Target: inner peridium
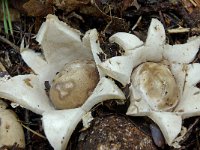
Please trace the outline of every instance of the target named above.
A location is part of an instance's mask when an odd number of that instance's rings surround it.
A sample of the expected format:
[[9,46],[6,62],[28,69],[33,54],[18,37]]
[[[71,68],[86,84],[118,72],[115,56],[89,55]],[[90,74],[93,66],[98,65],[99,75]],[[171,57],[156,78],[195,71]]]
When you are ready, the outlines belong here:
[[147,62],[140,65],[135,69],[134,70],[131,77],[132,81],[132,84],[137,93],[140,93],[141,99],[145,100],[151,108],[151,109],[160,111],[164,111],[168,110],[169,111],[173,109],[177,104],[179,100],[179,89],[177,85],[174,77],[167,65],[160,63]]
[[68,109],[80,107],[88,98],[92,93],[99,81],[99,77],[98,70],[97,70],[95,62],[91,60],[76,60],[76,61],[69,63],[67,63],[61,71],[57,74],[52,83],[51,86],[49,94],[51,100],[56,109]]

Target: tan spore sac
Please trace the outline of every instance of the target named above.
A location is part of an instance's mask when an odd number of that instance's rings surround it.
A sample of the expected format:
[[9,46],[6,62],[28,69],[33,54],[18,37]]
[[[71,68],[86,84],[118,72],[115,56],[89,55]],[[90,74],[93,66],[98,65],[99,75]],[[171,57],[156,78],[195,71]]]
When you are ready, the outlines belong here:
[[132,75],[132,82],[134,87],[141,93],[141,97],[150,105],[152,109],[157,110],[169,110],[173,108],[178,102],[179,94],[179,90],[177,86],[176,82],[172,74],[166,65],[160,64],[162,63],[156,63],[148,62],[142,64],[137,68],[134,71]]
[[25,140],[24,133],[22,127],[18,121],[17,118],[16,114],[13,111],[6,109],[6,107],[2,101],[0,99],[0,149],[4,147],[12,147],[15,143],[18,148],[25,148]]
[[87,60],[78,60],[74,62],[69,64],[66,64],[63,70],[57,74],[55,78],[52,83],[50,90],[50,97],[52,102],[57,109],[76,108],[80,106],[85,102],[92,92],[96,86],[99,80],[99,77],[98,72],[93,61]]

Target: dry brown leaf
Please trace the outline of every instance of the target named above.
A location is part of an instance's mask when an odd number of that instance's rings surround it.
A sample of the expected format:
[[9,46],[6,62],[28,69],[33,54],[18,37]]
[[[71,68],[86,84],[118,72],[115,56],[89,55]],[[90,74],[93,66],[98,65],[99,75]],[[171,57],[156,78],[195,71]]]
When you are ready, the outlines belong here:
[[135,6],[137,9],[137,11],[140,7],[139,2],[138,4],[137,0],[123,0],[122,3],[122,11],[123,11],[132,6]]
[[48,15],[46,14],[51,14],[53,12],[53,8],[52,6],[47,4],[43,4],[43,3],[37,0],[30,0],[24,4],[23,7],[28,14],[29,16],[40,17],[40,16],[42,17]]
[[76,9],[78,9],[85,6],[86,5],[90,3],[90,0],[58,0],[60,1],[56,0],[52,0],[54,4],[58,7],[62,9],[65,9],[65,11],[70,12]]

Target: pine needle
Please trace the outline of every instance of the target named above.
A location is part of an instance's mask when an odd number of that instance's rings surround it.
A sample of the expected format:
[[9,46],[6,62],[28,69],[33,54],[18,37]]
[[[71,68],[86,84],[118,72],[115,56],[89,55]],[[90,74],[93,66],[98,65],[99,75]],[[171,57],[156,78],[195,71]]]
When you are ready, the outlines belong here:
[[46,137],[39,133],[33,130],[21,123],[22,126],[34,134],[44,139],[46,139]]

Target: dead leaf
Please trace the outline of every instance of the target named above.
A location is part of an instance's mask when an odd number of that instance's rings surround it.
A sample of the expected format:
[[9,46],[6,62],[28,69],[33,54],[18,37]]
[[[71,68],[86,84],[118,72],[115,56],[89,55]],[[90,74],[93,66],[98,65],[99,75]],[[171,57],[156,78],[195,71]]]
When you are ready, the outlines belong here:
[[70,12],[77,9],[82,8],[90,3],[90,0],[63,0],[57,1],[59,0],[53,0],[53,3],[58,7],[65,10],[66,12]]
[[48,4],[44,4],[41,2],[37,0],[30,0],[24,4],[23,3],[23,7],[28,14],[29,16],[40,17],[47,16],[45,15],[49,14],[53,13],[53,6],[52,6]]

